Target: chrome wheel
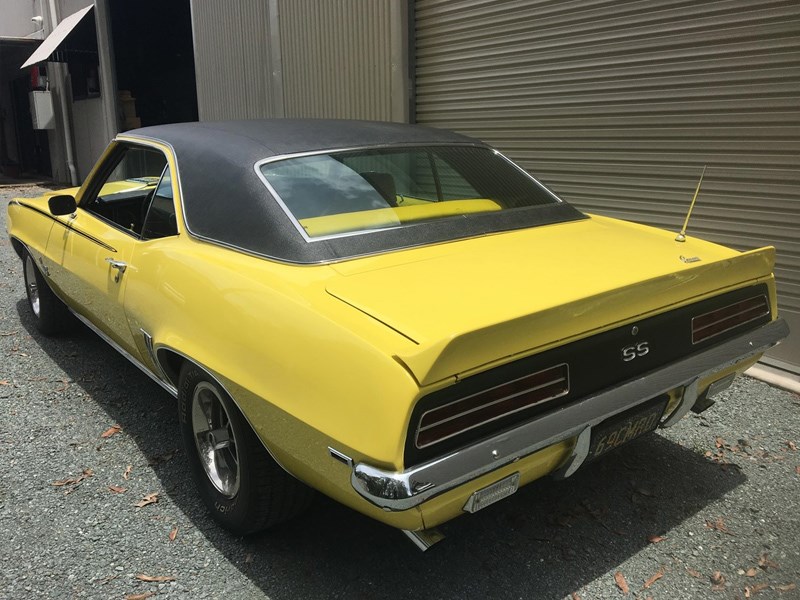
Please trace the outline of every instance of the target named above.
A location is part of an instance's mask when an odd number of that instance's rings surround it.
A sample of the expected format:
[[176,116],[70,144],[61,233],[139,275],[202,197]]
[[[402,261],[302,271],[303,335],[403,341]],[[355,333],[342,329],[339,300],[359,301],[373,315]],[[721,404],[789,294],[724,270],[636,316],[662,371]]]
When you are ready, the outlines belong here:
[[227,498],[232,498],[237,494],[240,484],[240,468],[236,436],[224,403],[216,389],[209,382],[200,382],[194,389],[192,400],[191,421],[194,439],[199,459],[209,479],[218,492]]
[[187,459],[201,495],[213,518],[235,535],[249,535],[285,521],[309,506],[314,492],[287,472],[276,462],[226,391],[209,373],[187,359],[181,367],[178,385],[178,416]]
[[39,290],[37,282],[37,278],[36,267],[31,256],[27,255],[25,262],[25,278],[30,306],[34,314],[37,318],[40,317],[41,308]]

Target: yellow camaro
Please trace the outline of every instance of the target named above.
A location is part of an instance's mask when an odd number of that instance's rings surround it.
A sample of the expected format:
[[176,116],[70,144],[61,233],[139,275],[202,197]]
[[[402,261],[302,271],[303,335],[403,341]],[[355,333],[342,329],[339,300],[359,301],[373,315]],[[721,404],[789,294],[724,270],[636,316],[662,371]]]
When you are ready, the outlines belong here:
[[9,236],[23,263],[28,300],[39,329],[47,335],[61,331],[74,314],[178,399],[180,427],[200,492],[217,521],[238,534],[255,532],[295,515],[309,503],[313,488],[373,518],[402,529],[423,549],[437,540],[435,526],[466,512],[474,512],[515,492],[518,487],[544,475],[569,476],[581,465],[634,438],[712,405],[712,396],[789,332],[777,315],[772,247],[743,252],[644,226],[579,212],[492,148],[455,133],[392,123],[275,120],[167,125],[126,132],[113,141],[82,186],[34,199],[15,199],[8,207]]

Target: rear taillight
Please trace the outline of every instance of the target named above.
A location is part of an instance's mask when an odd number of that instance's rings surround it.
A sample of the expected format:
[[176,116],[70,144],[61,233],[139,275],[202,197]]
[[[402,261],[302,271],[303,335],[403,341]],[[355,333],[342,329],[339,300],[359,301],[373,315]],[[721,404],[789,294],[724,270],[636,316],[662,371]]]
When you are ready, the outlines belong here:
[[769,307],[766,296],[762,295],[737,302],[721,308],[703,314],[692,319],[692,343],[695,344],[724,333],[739,326],[762,317],[769,313]]
[[569,391],[569,372],[567,364],[561,364],[481,391],[425,412],[421,417],[416,431],[415,442],[416,447],[422,449],[470,430],[528,408],[566,395]]

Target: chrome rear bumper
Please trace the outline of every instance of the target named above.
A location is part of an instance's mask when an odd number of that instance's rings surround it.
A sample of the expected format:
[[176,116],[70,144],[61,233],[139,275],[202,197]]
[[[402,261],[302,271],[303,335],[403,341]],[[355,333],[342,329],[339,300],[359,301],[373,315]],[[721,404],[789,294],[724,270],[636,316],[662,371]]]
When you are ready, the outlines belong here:
[[788,335],[789,329],[784,319],[777,319],[755,330],[726,341],[706,350],[570,404],[518,427],[442,457],[399,472],[382,470],[363,463],[354,465],[351,477],[352,486],[364,498],[387,511],[401,511],[415,507],[436,496],[557,442],[580,436],[570,459],[560,469],[560,475],[569,476],[581,465],[588,451],[591,428],[610,417],[676,388],[684,388],[681,403],[660,425],[670,426],[690,410],[698,397],[698,381],[737,363],[759,354],[778,343]]

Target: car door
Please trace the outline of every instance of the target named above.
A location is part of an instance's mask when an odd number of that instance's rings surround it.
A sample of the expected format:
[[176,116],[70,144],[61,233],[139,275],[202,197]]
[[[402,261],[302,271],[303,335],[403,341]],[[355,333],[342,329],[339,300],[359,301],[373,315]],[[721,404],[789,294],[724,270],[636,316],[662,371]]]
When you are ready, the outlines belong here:
[[50,275],[56,285],[71,302],[73,309],[129,354],[140,358],[136,342],[130,330],[124,311],[124,297],[127,280],[136,272],[130,262],[135,246],[141,241],[147,209],[168,163],[166,157],[160,150],[148,146],[129,143],[116,143],[95,169],[80,192],[75,213],[63,219],[64,227],[51,233],[46,252],[51,264]]

